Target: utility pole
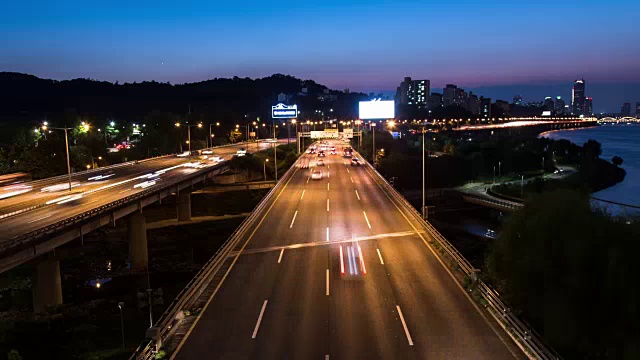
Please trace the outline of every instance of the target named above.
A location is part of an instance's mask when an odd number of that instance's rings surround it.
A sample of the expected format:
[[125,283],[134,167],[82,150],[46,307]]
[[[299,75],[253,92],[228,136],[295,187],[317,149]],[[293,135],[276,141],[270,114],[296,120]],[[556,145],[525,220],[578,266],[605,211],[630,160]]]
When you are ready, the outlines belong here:
[[422,210],[421,212],[423,220],[425,217],[426,194],[425,183],[425,131],[424,126],[423,124],[422,135]]
[[372,159],[374,167],[375,167],[376,163],[375,144],[375,131],[376,123],[374,122],[373,121],[371,125],[372,133],[372,139],[373,137],[372,144],[372,151],[373,151],[372,155]]

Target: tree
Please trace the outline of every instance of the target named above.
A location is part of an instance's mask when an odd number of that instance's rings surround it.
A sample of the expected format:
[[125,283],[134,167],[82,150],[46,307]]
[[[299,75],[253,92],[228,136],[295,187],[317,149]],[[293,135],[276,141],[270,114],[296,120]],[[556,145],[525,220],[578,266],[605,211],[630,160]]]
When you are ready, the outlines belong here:
[[525,207],[512,215],[504,225],[490,252],[487,263],[488,275],[510,305],[537,329],[550,344],[566,358],[638,358],[640,354],[640,327],[637,322],[640,297],[640,287],[635,279],[636,259],[640,246],[634,239],[640,238],[640,227],[637,222],[628,224],[610,217],[601,211],[592,210],[588,195],[584,193],[564,190],[544,193],[526,200]]
[[617,156],[613,156],[612,161],[613,164],[617,166],[618,166],[622,165],[623,161],[623,159],[621,157]]

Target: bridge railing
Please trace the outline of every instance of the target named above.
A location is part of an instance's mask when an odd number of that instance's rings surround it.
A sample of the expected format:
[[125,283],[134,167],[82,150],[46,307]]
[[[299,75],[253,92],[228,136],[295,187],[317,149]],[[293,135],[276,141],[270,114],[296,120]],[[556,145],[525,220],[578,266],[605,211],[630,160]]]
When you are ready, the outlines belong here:
[[[520,203],[516,203],[511,201],[497,199],[493,199],[479,195],[474,194],[470,193],[463,193],[462,195],[464,199],[465,197],[476,200],[476,201],[481,202],[488,203],[496,205],[512,210],[516,210],[522,208],[524,205]],[[474,201],[469,201],[472,202]]]
[[[477,279],[475,285],[480,297],[480,302],[514,341],[527,357],[534,359],[543,359],[547,360],[560,359],[559,355],[543,342],[541,336],[514,315],[507,306],[500,299],[498,294],[481,280]],[[394,188],[387,181],[375,168],[365,161],[367,168],[380,185],[384,188],[385,192],[395,199],[396,203],[402,206],[426,230],[437,247],[455,262],[458,268],[470,279],[476,279],[478,271],[466,260],[458,250],[427,221],[425,221],[417,210]]]
[[246,235],[268,206],[275,194],[281,190],[297,169],[298,160],[286,172],[276,184],[263,198],[251,213],[231,235],[223,245],[205,264],[169,305],[154,327],[155,340],[139,346],[130,359],[153,359],[158,348],[169,340],[185,317],[185,310],[189,310],[202,294],[226,260],[231,252]]

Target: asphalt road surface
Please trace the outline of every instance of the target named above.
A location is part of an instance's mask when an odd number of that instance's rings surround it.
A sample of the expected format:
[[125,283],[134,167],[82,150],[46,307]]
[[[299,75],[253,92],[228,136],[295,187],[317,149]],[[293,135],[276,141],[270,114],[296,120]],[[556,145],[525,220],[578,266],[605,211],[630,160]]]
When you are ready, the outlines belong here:
[[[513,343],[482,315],[418,235],[405,216],[387,197],[363,166],[354,166],[340,155],[326,155],[323,166],[314,167],[316,156],[307,154],[301,164],[309,163],[311,169],[298,168],[251,237],[235,250],[240,254],[220,288],[207,305],[192,329],[172,357],[178,359],[486,359],[522,358]],[[311,180],[310,173],[320,168],[323,179]]]
[[[23,234],[65,219],[100,206],[179,178],[199,170],[193,167],[184,166],[189,163],[188,157],[168,156],[141,162],[137,164],[114,167],[91,173],[72,174],[72,193],[69,195],[67,178],[53,180],[47,179],[24,183],[32,189],[25,193],[0,200],[0,242],[13,239]],[[215,149],[210,156],[220,156],[225,160],[229,160],[241,147],[250,152],[271,148],[274,144],[264,141],[254,144],[242,144]],[[212,166],[216,163],[200,159],[192,154],[191,163],[201,161],[201,166]],[[156,172],[156,176],[148,177]]]

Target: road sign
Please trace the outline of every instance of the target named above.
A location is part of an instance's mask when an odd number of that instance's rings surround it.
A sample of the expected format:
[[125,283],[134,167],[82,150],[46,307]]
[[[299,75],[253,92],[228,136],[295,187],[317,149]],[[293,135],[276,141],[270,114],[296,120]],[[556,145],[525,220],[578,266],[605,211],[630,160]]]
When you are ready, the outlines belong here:
[[343,129],[343,137],[346,138],[350,139],[353,138],[353,129],[348,128],[344,128],[346,129]]
[[298,112],[297,105],[287,105],[280,103],[272,107],[272,118],[277,119],[288,119],[297,118]]

